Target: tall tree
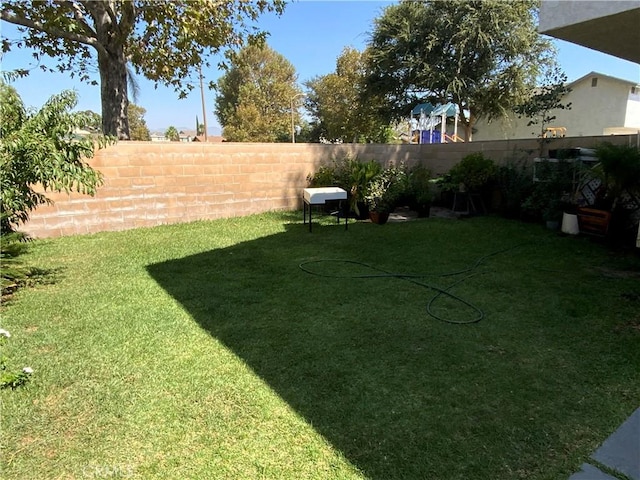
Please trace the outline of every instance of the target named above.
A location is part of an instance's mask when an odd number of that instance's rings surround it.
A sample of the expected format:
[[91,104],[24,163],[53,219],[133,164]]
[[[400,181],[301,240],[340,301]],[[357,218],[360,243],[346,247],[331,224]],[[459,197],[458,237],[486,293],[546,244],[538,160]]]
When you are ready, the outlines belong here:
[[515,0],[507,2],[500,0],[454,0],[446,1],[429,0],[422,2],[406,1],[387,7],[375,23],[369,46],[370,57],[367,87],[369,92],[385,96],[388,105],[387,114],[396,118],[407,116],[411,106],[419,101],[452,102],[459,106],[466,137],[470,141],[473,124],[482,117],[490,119],[502,116],[521,101],[534,85],[540,67],[554,62],[555,54],[550,43],[539,35],[536,29],[538,0]]
[[284,57],[267,46],[250,45],[241,50],[232,60],[230,68],[218,81],[218,96],[216,97],[214,111],[223,128],[223,135],[228,141],[245,142],[268,142],[289,141],[291,137],[291,129],[292,115],[295,124],[297,110],[294,106],[301,93],[296,85],[297,76],[293,65]]
[[[129,127],[127,119],[127,64],[132,64],[136,72],[155,82],[174,87],[182,99],[194,86],[181,80],[203,65],[209,66],[208,56],[224,52],[228,53],[247,41],[261,41],[266,34],[253,25],[262,12],[275,10],[278,14],[284,10],[285,0],[264,0],[249,2],[242,0],[199,1],[181,0],[168,1],[144,0],[4,0],[1,6],[0,19],[20,26],[25,36],[14,46],[34,48],[36,57],[49,56],[56,58],[58,71],[69,71],[84,81],[91,81],[90,72],[97,58],[101,91],[103,132],[124,139],[129,139]],[[9,49],[13,46],[7,39],[3,39],[3,49]]]
[[323,76],[315,77],[304,84],[309,90],[307,96],[306,105],[312,116],[316,134],[331,141],[353,142],[368,141],[385,142],[388,130],[389,122],[381,119],[378,114],[378,107],[375,96],[364,96],[363,92],[366,68],[366,53],[362,53],[355,49],[346,47],[337,59],[335,72]]
[[530,96],[525,99],[522,103],[514,107],[514,111],[519,117],[528,119],[528,126],[538,126],[538,131],[532,133],[537,135],[539,139],[539,157],[543,156],[544,145],[546,138],[547,128],[552,121],[556,119],[556,114],[558,110],[571,109],[571,103],[563,103],[564,97],[573,90],[566,84],[567,76],[561,71],[559,67],[554,67],[548,71],[544,78],[542,85],[531,91]]
[[150,141],[151,139],[149,130],[146,124],[144,117],[146,113],[146,109],[132,103],[128,103],[128,115],[130,131],[130,140],[146,141]]
[[81,128],[85,129],[93,133],[102,133],[102,121],[101,116],[97,113],[90,110],[86,110],[80,113],[86,118],[86,124],[81,126]]
[[28,112],[15,88],[0,82],[0,116],[2,120],[0,127],[0,230],[2,234],[16,229],[19,224],[27,220],[31,211],[43,204],[52,202],[46,196],[46,191],[75,191],[93,195],[102,181],[102,175],[87,164],[85,159],[93,157],[95,148],[104,146],[109,140],[102,136],[79,138],[73,132],[91,122],[90,114],[71,111],[77,103],[76,94],[70,90],[54,96],[37,112]]

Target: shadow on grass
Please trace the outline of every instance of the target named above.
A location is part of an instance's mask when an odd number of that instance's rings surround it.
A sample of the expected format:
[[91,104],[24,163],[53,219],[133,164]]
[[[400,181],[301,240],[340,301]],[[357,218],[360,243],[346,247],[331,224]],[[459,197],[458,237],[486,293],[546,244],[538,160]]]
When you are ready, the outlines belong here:
[[[285,400],[369,478],[378,480],[401,478],[526,478],[544,470],[545,455],[562,448],[562,413],[584,395],[559,375],[553,364],[562,360],[548,356],[557,345],[539,345],[531,335],[540,335],[540,326],[514,322],[508,327],[494,321],[465,326],[445,324],[426,317],[424,307],[431,294],[424,289],[396,279],[357,280],[324,278],[307,274],[298,267],[301,262],[317,258],[342,258],[376,263],[375,252],[423,252],[414,241],[426,236],[426,223],[413,232],[399,226],[395,245],[388,247],[389,237],[377,234],[378,225],[352,225],[346,233],[342,226],[315,226],[313,235],[301,224],[289,225],[286,232],[225,248],[149,266],[150,275],[187,310],[201,326],[240,357]],[[546,474],[549,479],[564,468],[567,474],[572,469],[555,457],[556,465]],[[572,341],[550,332],[548,336],[569,350]],[[575,351],[567,355],[585,356],[585,352]],[[479,240],[479,249],[490,247]],[[512,301],[504,291],[506,305]]]

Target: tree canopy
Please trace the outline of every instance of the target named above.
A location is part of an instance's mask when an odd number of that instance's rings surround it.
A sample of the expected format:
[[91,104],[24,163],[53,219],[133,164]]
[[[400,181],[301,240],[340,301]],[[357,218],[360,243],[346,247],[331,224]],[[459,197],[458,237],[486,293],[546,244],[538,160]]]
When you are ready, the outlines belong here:
[[330,141],[355,142],[365,142],[369,141],[386,142],[389,122],[381,119],[378,112],[379,106],[375,96],[365,96],[363,91],[366,69],[366,53],[362,53],[355,49],[346,47],[337,59],[335,72],[309,80],[305,85],[308,89],[306,105],[312,116],[313,129],[317,142],[321,136]]
[[147,126],[144,116],[146,113],[146,109],[133,103],[128,103],[128,115],[130,131],[130,140],[147,141],[151,140],[150,132]]
[[459,106],[466,137],[470,139],[473,125],[478,118],[498,118],[518,104],[534,86],[540,67],[554,62],[555,54],[549,41],[542,38],[536,31],[537,0],[515,0],[507,2],[500,0],[456,0],[444,1],[428,0],[423,2],[404,1],[386,8],[376,20],[369,44],[370,57],[366,88],[370,94],[384,95],[387,103],[387,115],[394,118],[407,117],[412,105],[427,100],[438,103],[453,102]]
[[0,177],[1,229],[2,233],[14,230],[29,218],[29,213],[40,205],[51,202],[45,195],[47,191],[76,191],[91,195],[102,182],[102,175],[90,167],[85,160],[93,157],[95,146],[102,147],[110,140],[102,136],[88,137],[78,137],[74,132],[91,122],[91,115],[84,112],[72,112],[77,100],[75,92],[67,91],[51,97],[39,111],[32,113],[26,110],[21,98],[13,87],[0,82],[0,115],[2,119],[0,126]]
[[176,142],[180,141],[180,134],[176,127],[174,126],[169,126],[166,130],[164,134],[166,138],[170,141],[174,141]]
[[296,84],[297,77],[294,66],[285,58],[266,45],[251,45],[242,49],[232,60],[230,68],[218,81],[218,94],[216,98],[214,111],[223,129],[223,135],[227,141],[248,142],[274,142],[291,141],[292,117],[296,123],[297,111],[296,104],[301,94]]
[[222,54],[224,58],[247,42],[262,41],[266,35],[253,24],[262,12],[269,11],[283,12],[285,0],[264,0],[249,2],[243,0],[199,1],[183,0],[164,1],[148,0],[71,0],[65,1],[43,0],[4,0],[0,13],[0,19],[20,26],[24,36],[15,45],[3,38],[3,52],[15,47],[29,47],[35,49],[36,60],[46,56],[55,58],[59,72],[68,72],[84,81],[91,82],[91,74],[97,60],[101,90],[103,133],[129,140],[129,128],[127,116],[127,65],[131,64],[136,72],[155,82],[173,87],[183,98],[194,86],[182,80],[202,66],[208,66],[212,55]]

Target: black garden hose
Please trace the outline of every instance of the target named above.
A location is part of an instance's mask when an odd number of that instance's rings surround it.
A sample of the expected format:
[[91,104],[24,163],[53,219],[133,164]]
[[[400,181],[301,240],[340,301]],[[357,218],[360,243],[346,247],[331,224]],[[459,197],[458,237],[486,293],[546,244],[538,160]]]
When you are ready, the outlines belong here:
[[[519,244],[487,254],[478,258],[471,266],[460,270],[438,274],[415,274],[393,273],[362,262],[351,260],[332,259],[310,260],[300,263],[299,268],[309,274],[322,277],[335,278],[369,279],[378,278],[397,278],[427,288],[436,292],[434,296],[427,302],[426,309],[428,314],[438,320],[453,324],[468,324],[480,322],[485,316],[484,311],[474,304],[450,292],[453,287],[481,273],[474,271],[488,258],[509,251],[523,244]],[[441,317],[433,312],[432,307],[435,301],[442,295],[446,296],[472,309],[476,314],[470,319],[452,319]],[[349,274],[343,275],[327,274],[309,269],[310,264],[335,263],[352,264],[370,269],[377,273],[363,274]],[[443,288],[417,280],[426,277],[449,277],[468,274],[447,287]]]

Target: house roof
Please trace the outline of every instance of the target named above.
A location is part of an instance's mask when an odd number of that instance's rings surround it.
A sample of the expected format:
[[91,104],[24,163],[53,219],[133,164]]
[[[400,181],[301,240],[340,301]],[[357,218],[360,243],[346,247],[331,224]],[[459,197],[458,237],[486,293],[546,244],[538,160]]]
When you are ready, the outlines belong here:
[[638,82],[622,79],[608,75],[593,71],[573,81],[568,83],[567,86],[571,87],[572,86],[582,82],[587,79],[593,77],[602,77],[632,86],[640,86]]
[[[206,141],[210,143],[220,143],[225,141],[225,139],[221,136],[212,135],[208,135]],[[198,142],[205,142],[205,138],[204,135],[199,135],[194,137],[193,136],[193,141]]]

